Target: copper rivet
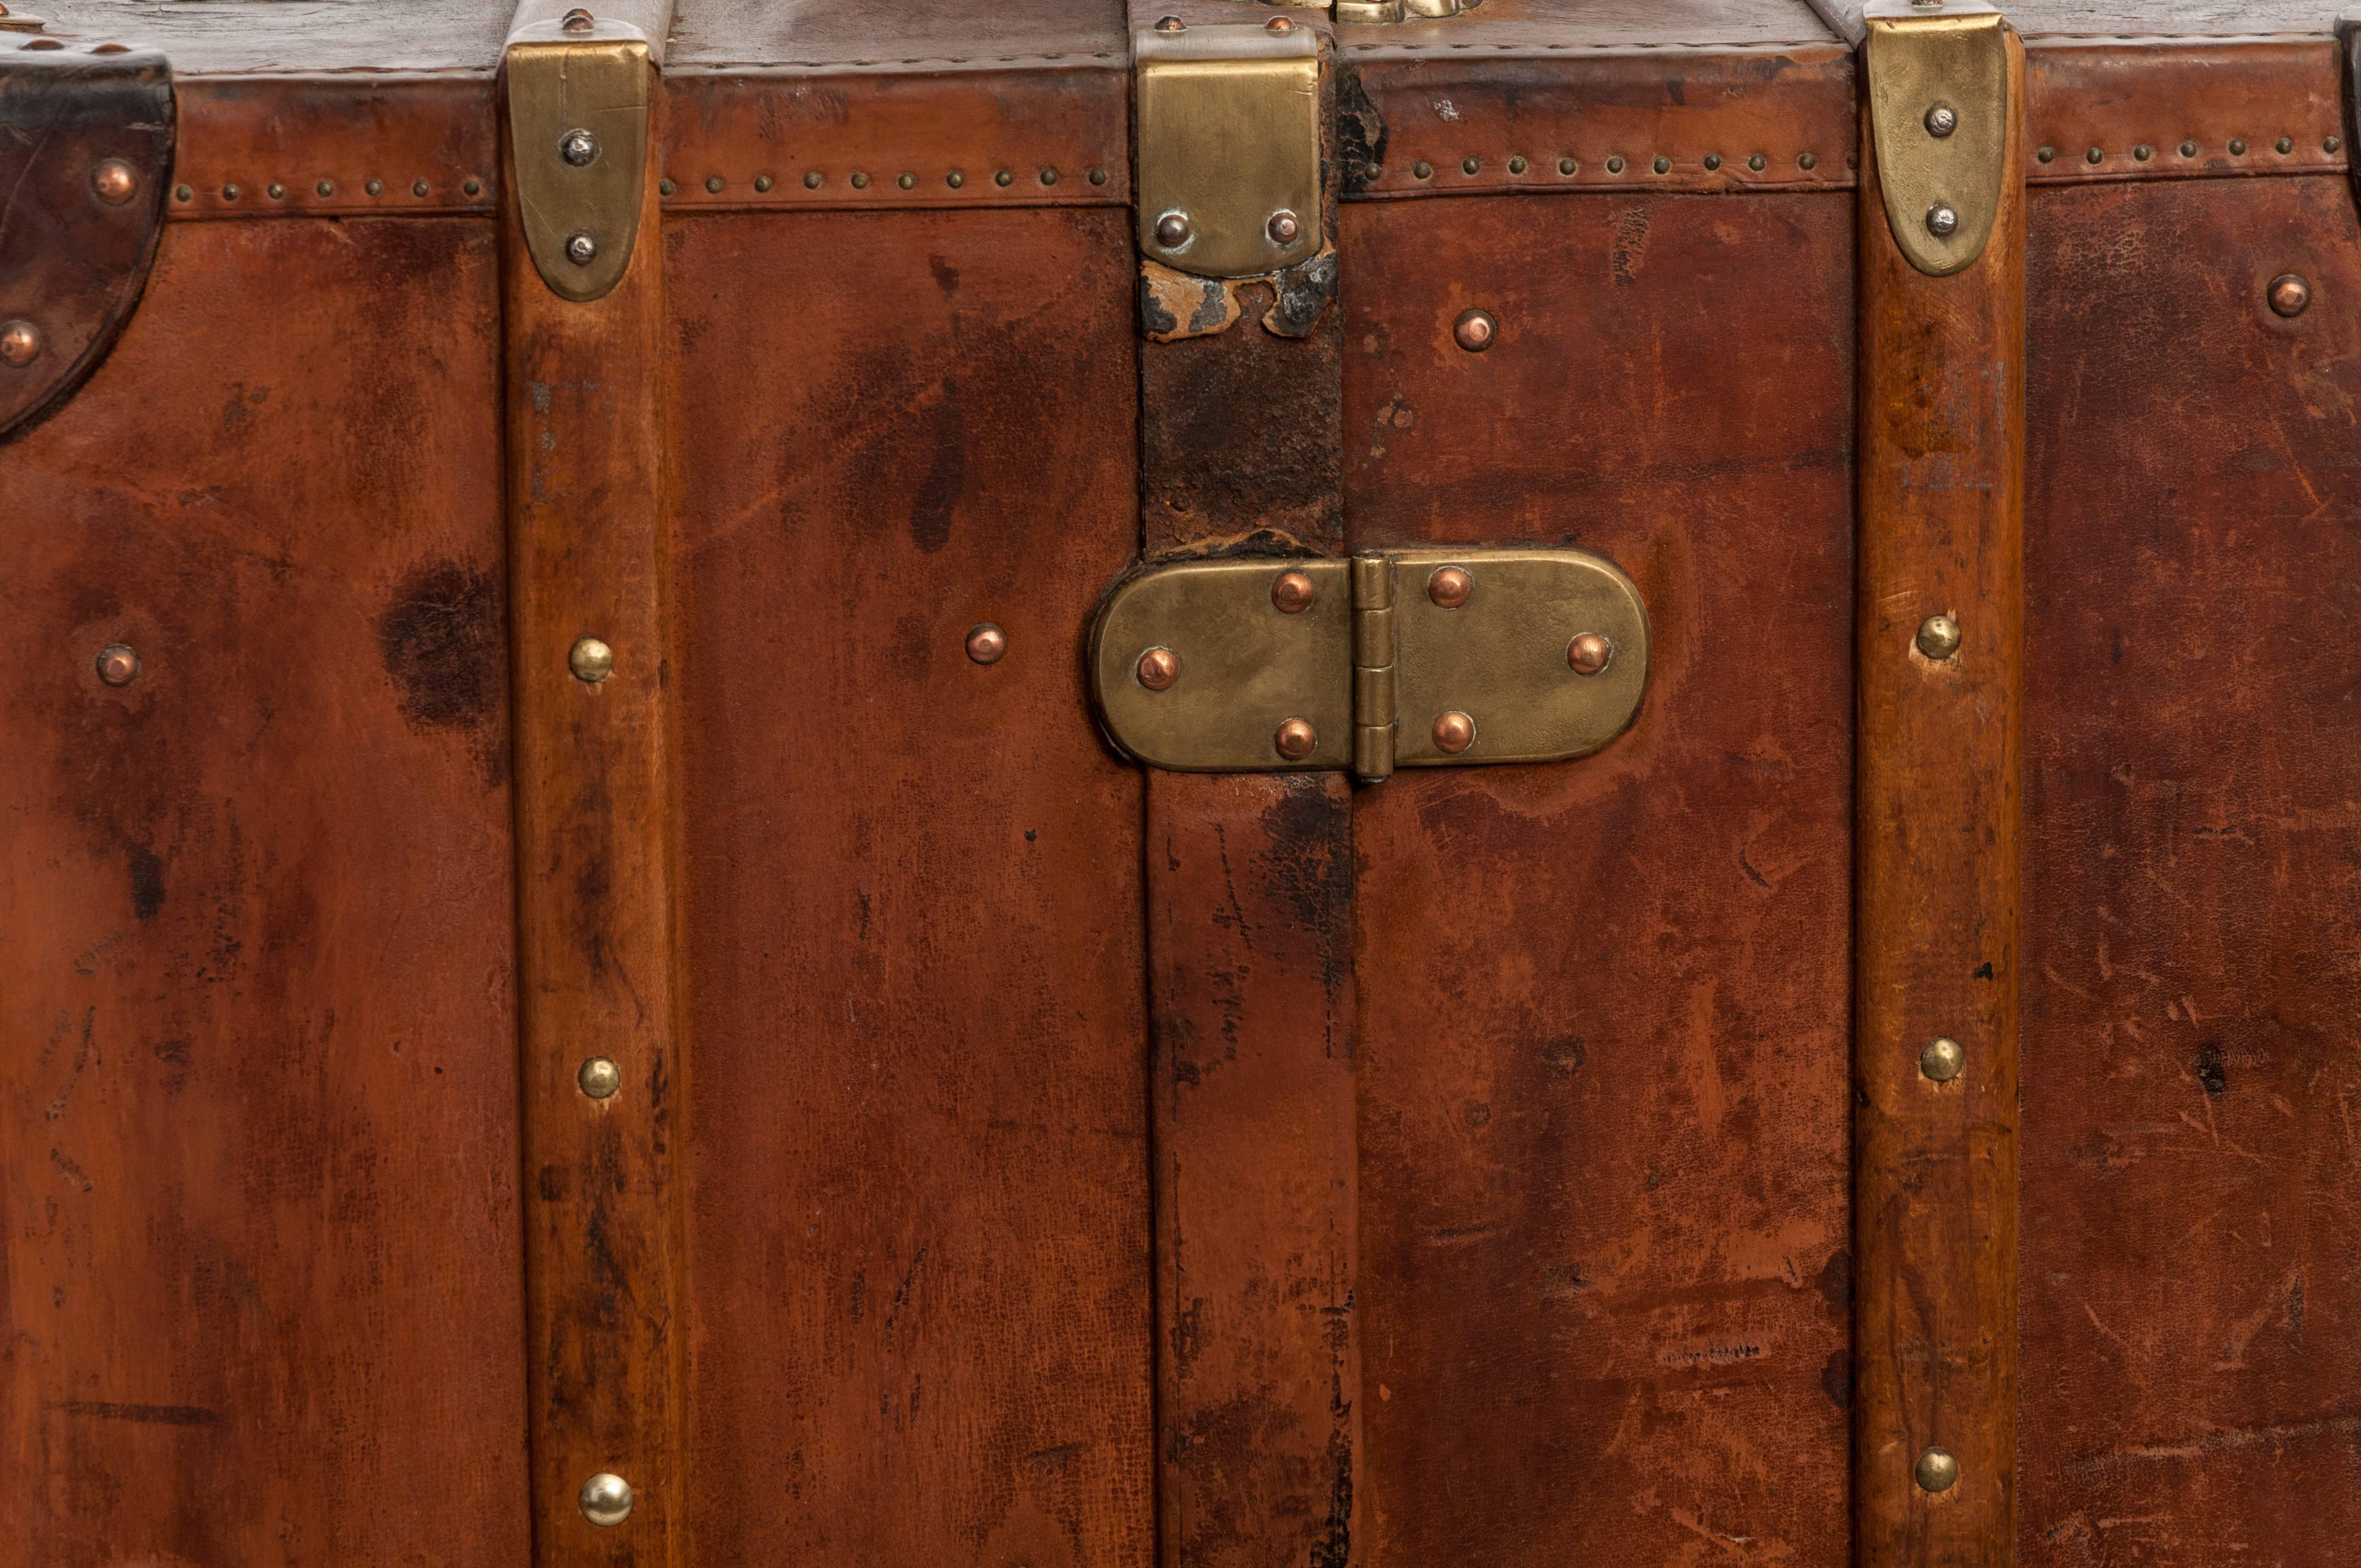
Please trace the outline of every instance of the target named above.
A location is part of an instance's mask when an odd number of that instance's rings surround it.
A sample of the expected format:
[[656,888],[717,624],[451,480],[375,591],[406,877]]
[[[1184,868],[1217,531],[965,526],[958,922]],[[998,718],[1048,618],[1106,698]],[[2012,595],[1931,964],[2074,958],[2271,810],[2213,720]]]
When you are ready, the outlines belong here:
[[1948,1082],[1959,1076],[1964,1066],[1964,1051],[1957,1042],[1946,1036],[1938,1036],[1928,1041],[1922,1049],[1919,1064],[1922,1076],[1936,1082]]
[[569,651],[568,660],[569,667],[576,677],[586,684],[596,685],[609,678],[613,670],[614,657],[611,647],[597,638],[586,637],[577,641]]
[[113,644],[102,650],[96,660],[96,671],[103,683],[110,686],[121,687],[131,684],[140,673],[140,662],[135,651],[127,645]]
[[1179,17],[1172,16],[1164,16],[1154,24],[1155,30],[1160,33],[1176,34],[1184,30],[1184,25]]
[[92,187],[100,199],[110,204],[120,205],[130,198],[137,189],[137,177],[130,164],[120,158],[108,158],[100,161],[93,171]]
[[2268,286],[2268,302],[2272,310],[2282,317],[2291,318],[2303,313],[2310,302],[2310,288],[2307,280],[2299,275],[2289,273],[2275,278]]
[[1455,340],[1462,349],[1471,353],[1482,353],[1491,346],[1497,335],[1497,320],[1488,313],[1479,309],[1471,309],[1459,315],[1455,323],[1454,333]]
[[1296,25],[1291,19],[1282,16],[1275,16],[1266,23],[1266,30],[1272,34],[1284,36],[1292,32]]
[[1455,609],[1465,605],[1472,595],[1472,578],[1465,569],[1455,566],[1443,566],[1430,576],[1427,587],[1430,599],[1438,607],[1448,609]]
[[1141,655],[1137,667],[1137,678],[1142,686],[1152,691],[1163,691],[1171,687],[1177,681],[1180,672],[1180,660],[1171,650],[1160,646],[1148,649]]
[[1275,581],[1271,591],[1274,605],[1285,614],[1300,613],[1309,608],[1313,601],[1317,590],[1310,576],[1299,571],[1289,571],[1281,574]]
[[580,1489],[577,1502],[583,1516],[590,1524],[602,1528],[613,1528],[623,1523],[631,1512],[634,1497],[632,1489],[627,1481],[618,1475],[603,1472],[589,1477]]
[[1587,676],[1597,674],[1606,668],[1611,660],[1613,652],[1612,643],[1605,636],[1593,632],[1578,634],[1569,641],[1566,657],[1569,667],[1576,673]]
[[94,47],[91,52],[94,55],[112,55],[129,52],[128,46],[115,42],[107,42]]
[[1475,732],[1474,721],[1466,713],[1455,710],[1441,715],[1433,723],[1433,737],[1437,749],[1448,755],[1456,755],[1466,751],[1472,743]]
[[1281,210],[1271,214],[1267,225],[1267,232],[1274,242],[1282,246],[1292,244],[1301,234],[1300,222],[1292,211]]
[[591,31],[595,25],[593,16],[586,9],[577,7],[568,11],[562,19],[561,26],[563,30],[569,32]]
[[603,1101],[611,1097],[619,1091],[621,1083],[621,1072],[617,1063],[606,1057],[595,1057],[584,1061],[577,1072],[577,1082],[582,1093],[591,1100]]
[[1923,656],[1935,661],[1947,660],[1957,652],[1962,641],[1961,630],[1956,620],[1947,614],[1938,614],[1925,619],[1916,635],[1916,646]]
[[1310,754],[1316,745],[1316,733],[1312,724],[1302,718],[1290,718],[1279,726],[1275,736],[1275,746],[1280,755],[1290,760],[1299,760]]
[[970,630],[965,640],[965,650],[968,657],[978,665],[991,665],[1003,659],[1007,648],[1007,638],[1004,630],[997,624],[987,621],[978,624]]
[[1915,1477],[1918,1486],[1927,1492],[1938,1493],[1948,1490],[1959,1478],[1959,1464],[1955,1457],[1944,1449],[1930,1447],[1921,1454],[1915,1468]]
[[13,367],[21,367],[30,364],[40,354],[43,345],[39,330],[30,322],[16,319],[0,327],[0,362]]

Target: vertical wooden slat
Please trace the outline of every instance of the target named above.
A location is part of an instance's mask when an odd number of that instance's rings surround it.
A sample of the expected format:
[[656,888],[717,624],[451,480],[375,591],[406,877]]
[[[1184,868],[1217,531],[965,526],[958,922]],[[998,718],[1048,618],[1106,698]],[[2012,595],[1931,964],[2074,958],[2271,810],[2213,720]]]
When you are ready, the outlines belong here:
[[[1999,217],[1981,258],[1949,279],[1922,275],[1897,250],[1880,192],[1871,118],[1864,114],[1860,189],[1861,365],[1859,492],[1856,1118],[1856,1560],[1866,1568],[2008,1563],[2015,1550],[2018,876],[2021,739],[2025,202],[2021,177],[2023,49],[2007,36],[2010,125]],[[1916,645],[1923,620],[1954,616],[1963,637],[1955,658],[1929,659]],[[1965,1070],[1945,1083],[1921,1072],[1922,1048],[1940,1036],[1964,1048]],[[1957,1458],[1958,1481],[1939,1492],[1921,1487],[1915,1472],[1930,1447]]]
[[[675,1417],[680,1381],[673,1146],[682,1089],[674,1038],[659,462],[662,282],[655,172],[647,171],[632,261],[619,286],[594,302],[567,302],[544,284],[522,241],[513,180],[507,181],[505,283],[513,679],[532,1456],[536,1562],[543,1563],[665,1563],[677,1558]],[[635,1492],[631,1515],[613,1529],[589,1524],[576,1501],[584,1481],[603,1471],[623,1476]],[[612,675],[594,685],[571,674],[568,652],[586,636],[612,647]],[[602,1102],[582,1092],[579,1068],[598,1056],[620,1066],[620,1090]]]

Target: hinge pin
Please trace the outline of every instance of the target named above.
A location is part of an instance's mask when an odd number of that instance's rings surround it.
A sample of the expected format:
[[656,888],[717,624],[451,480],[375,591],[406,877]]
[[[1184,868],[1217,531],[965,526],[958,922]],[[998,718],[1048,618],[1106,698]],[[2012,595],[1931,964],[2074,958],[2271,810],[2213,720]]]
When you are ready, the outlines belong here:
[[1360,778],[1372,783],[1389,777],[1394,769],[1396,746],[1395,642],[1393,599],[1393,563],[1383,554],[1356,555],[1351,565],[1354,613],[1354,770]]

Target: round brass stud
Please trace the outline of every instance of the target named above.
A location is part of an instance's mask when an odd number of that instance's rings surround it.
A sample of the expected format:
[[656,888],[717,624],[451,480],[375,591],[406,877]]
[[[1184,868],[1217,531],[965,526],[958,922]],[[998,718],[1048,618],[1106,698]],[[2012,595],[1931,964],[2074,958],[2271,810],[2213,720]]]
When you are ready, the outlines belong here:
[[101,200],[112,205],[122,205],[137,192],[138,184],[137,175],[129,163],[119,158],[106,158],[98,163],[93,172],[92,182],[93,192]]
[[374,197],[382,195],[384,188],[383,181],[379,179],[371,179],[366,182],[365,189],[368,194]]
[[1579,166],[1576,160],[1571,158],[1562,158],[1558,160],[1557,169],[1561,176],[1570,177],[1577,171]]
[[577,1073],[577,1083],[582,1094],[594,1101],[604,1101],[613,1096],[620,1089],[621,1074],[619,1065],[610,1058],[601,1056],[589,1058],[583,1062]]
[[1454,325],[1454,339],[1464,351],[1481,354],[1491,346],[1497,336],[1497,319],[1488,312],[1478,309],[1471,309],[1459,315]]
[[0,327],[0,362],[11,367],[23,367],[32,363],[41,353],[43,345],[42,334],[34,323],[21,319],[8,322]]
[[2291,153],[2293,148],[2293,142],[2291,137],[2281,137],[2278,139],[2275,145],[2277,151],[2282,155]]
[[1455,609],[1466,605],[1472,593],[1472,577],[1464,568],[1447,565],[1436,569],[1430,576],[1427,586],[1428,597],[1438,608]]
[[2311,302],[2311,291],[2307,280],[2300,275],[2289,273],[2274,278],[2268,285],[2268,296],[2270,308],[2280,317],[2290,318],[2302,314]]
[[753,183],[755,191],[759,193],[766,193],[772,190],[774,182],[773,177],[766,173],[756,176]]
[[2185,140],[2179,144],[2178,149],[2180,156],[2185,159],[2194,158],[2199,150],[2197,143],[2192,140]]
[[1799,156],[1797,162],[1800,169],[1809,171],[1817,168],[1817,156],[1809,151]]
[[422,179],[413,182],[412,191],[414,196],[423,198],[429,195],[431,188],[428,181]]
[[2056,155],[2056,148],[2051,146],[2041,146],[2037,152],[2037,157],[2038,161],[2045,164],[2054,161]]
[[2333,136],[2325,138],[2323,143],[2323,152],[2332,155],[2338,153],[2343,147],[2340,138]]
[[2092,165],[2096,165],[2102,162],[2104,155],[2103,149],[2095,146],[2087,149],[2085,156],[2086,162]]
[[2227,144],[2227,150],[2234,156],[2244,156],[2247,150],[2247,143],[2242,138],[2233,138]]
[[1000,661],[1007,651],[1008,641],[1005,630],[995,623],[985,621],[973,626],[967,634],[964,645],[967,655],[975,664],[989,666]]
[[1660,155],[1653,159],[1652,168],[1656,174],[1663,175],[1669,172],[1672,166],[1669,158]]
[[575,677],[589,685],[602,683],[611,675],[614,664],[614,652],[607,643],[594,637],[586,637],[577,641],[569,651],[568,665]]
[[1137,668],[1137,678],[1140,685],[1150,691],[1167,691],[1176,683],[1180,674],[1180,662],[1177,654],[1169,648],[1159,646],[1147,650],[1139,658]]
[[1289,718],[1279,727],[1274,737],[1274,744],[1279,755],[1290,760],[1299,760],[1310,754],[1316,745],[1316,733],[1312,724],[1301,718]]
[[1005,188],[1013,183],[1014,176],[1012,171],[1005,169],[995,170],[994,179],[995,185]]
[[965,181],[964,171],[954,170],[946,174],[946,183],[950,188],[956,189],[963,188]]
[[1311,606],[1316,595],[1316,586],[1308,575],[1300,571],[1283,572],[1274,582],[1271,592],[1273,603],[1281,612],[1291,615],[1301,613]]
[[854,189],[865,190],[870,182],[870,178],[865,171],[854,170],[850,177],[850,182]]
[[266,188],[266,193],[272,201],[282,200],[287,192],[282,182],[273,181]]
[[914,189],[917,183],[917,177],[913,172],[906,171],[897,176],[896,183],[899,188],[906,191]]
[[1581,675],[1594,675],[1604,670],[1612,660],[1613,647],[1609,640],[1600,634],[1589,632],[1577,635],[1568,643],[1567,657],[1568,667]]
[[807,190],[818,190],[823,181],[823,176],[818,170],[809,170],[803,176],[803,183]]
[[1747,161],[1750,171],[1762,172],[1766,167],[1766,157],[1759,152],[1750,156]]
[[631,1512],[634,1498],[631,1486],[620,1475],[602,1472],[592,1476],[582,1485],[577,1500],[582,1516],[590,1523],[600,1528],[613,1528],[623,1523]]
[[1527,171],[1528,164],[1527,159],[1521,156],[1512,156],[1508,161],[1508,170],[1511,175],[1522,175]]
[[1721,168],[1722,160],[1719,155],[1709,153],[1703,159],[1703,165],[1708,171],[1717,171]]
[[725,187],[724,178],[717,174],[708,177],[704,184],[709,193],[719,193]]
[[2136,144],[2133,150],[2135,159],[2143,162],[2147,161],[2153,158],[2153,148],[2147,144]]
[[1958,652],[1962,641],[1962,633],[1958,622],[1948,614],[1938,614],[1925,619],[1917,630],[1915,641],[1918,652],[1927,659],[1938,661],[1949,659]]
[[324,179],[315,183],[315,193],[322,198],[333,197],[335,187],[332,181]]
[[671,178],[660,178],[658,184],[659,192],[662,197],[669,198],[675,194],[677,188],[675,183]]
[[1958,1077],[1964,1068],[1964,1051],[1958,1043],[1947,1036],[1938,1036],[1930,1040],[1923,1047],[1919,1061],[1921,1074],[1932,1081],[1948,1082]]
[[124,687],[136,680],[141,670],[140,662],[134,649],[123,644],[111,644],[101,651],[95,662],[96,673],[103,683],[113,687]]
[[1481,166],[1480,159],[1471,156],[1464,159],[1462,162],[1462,170],[1464,174],[1472,176],[1479,172]]
[[241,194],[241,188],[233,182],[225,184],[221,189],[222,198],[227,202],[236,202]]
[[1419,160],[1413,163],[1412,172],[1415,179],[1425,180],[1432,177],[1433,170],[1431,163],[1424,160]]
[[1626,167],[1624,159],[1619,155],[1609,157],[1606,161],[1606,168],[1610,174],[1620,174]]
[[1959,1479],[1959,1463],[1951,1453],[1940,1448],[1929,1447],[1919,1456],[1914,1470],[1915,1479],[1921,1489],[1930,1493],[1938,1493],[1949,1490]]
[[1456,755],[1466,751],[1472,743],[1476,732],[1473,718],[1464,712],[1454,710],[1439,716],[1434,721],[1432,733],[1436,748],[1446,755]]

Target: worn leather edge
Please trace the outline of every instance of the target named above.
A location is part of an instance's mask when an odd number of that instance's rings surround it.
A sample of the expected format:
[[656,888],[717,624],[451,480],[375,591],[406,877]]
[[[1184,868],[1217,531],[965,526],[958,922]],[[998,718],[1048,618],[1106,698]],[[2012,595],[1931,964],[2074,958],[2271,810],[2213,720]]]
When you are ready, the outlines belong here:
[[2028,41],[2026,172],[2029,182],[2045,185],[2175,179],[2231,178],[2346,172],[2351,130],[2343,123],[2344,77],[2337,43],[2324,36],[2152,38],[2059,38]]
[[[0,417],[0,445],[14,441],[62,409],[104,363],[138,307],[161,240],[165,199],[175,160],[177,121],[169,60],[153,51],[106,54],[42,50],[0,68],[0,104],[20,71],[38,78],[90,75],[129,78],[118,86],[126,103],[145,104],[82,137],[69,130],[62,147],[52,136],[57,121],[47,122],[7,189],[8,206],[72,192],[91,203],[90,221],[105,225],[115,244],[82,247],[58,244],[53,225],[62,221],[63,202],[40,213],[31,234],[25,219],[0,234],[0,321],[31,321],[53,345],[23,368],[0,367],[0,378],[39,377],[45,359],[57,367],[13,412]],[[131,162],[140,181],[130,200],[112,209],[89,193],[90,172],[107,157]],[[91,251],[121,247],[121,229],[138,224],[128,255],[112,262]],[[46,162],[53,170],[61,155],[73,160],[63,181],[37,181],[35,170]],[[106,280],[100,289],[88,286],[93,276]]]
[[500,202],[497,78],[474,71],[395,74],[225,75],[178,82],[181,132],[178,179],[167,215],[173,220],[305,216],[496,214]]

